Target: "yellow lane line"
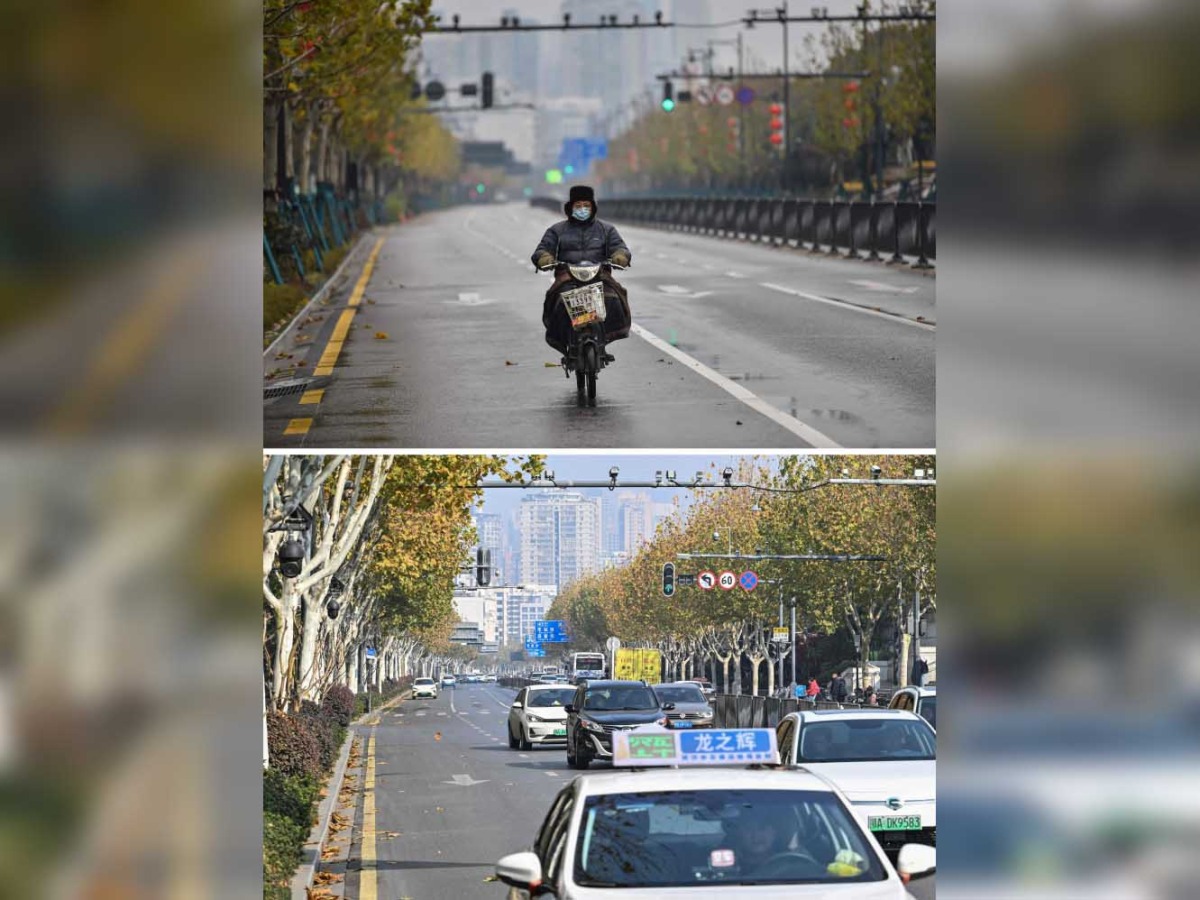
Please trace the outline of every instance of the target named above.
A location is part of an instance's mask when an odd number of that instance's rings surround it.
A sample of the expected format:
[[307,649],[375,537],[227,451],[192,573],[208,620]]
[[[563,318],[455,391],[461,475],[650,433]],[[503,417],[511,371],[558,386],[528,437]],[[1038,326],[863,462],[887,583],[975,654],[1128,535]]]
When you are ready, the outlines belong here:
[[307,434],[313,422],[313,418],[297,418],[291,420],[284,433],[285,436],[302,435]]
[[364,791],[363,834],[361,860],[362,864],[360,882],[359,900],[377,900],[376,837],[375,776],[375,734],[373,730],[368,742]]
[[299,402],[302,405],[314,405],[320,403],[325,389],[308,390],[303,394]]
[[375,244],[354,287],[348,302],[348,309],[343,311],[314,371],[314,376],[323,376],[332,374],[342,349],[357,307],[360,303],[373,270],[376,260],[384,242],[384,238],[379,238]]
[[76,435],[85,431],[109,404],[117,390],[134,375],[136,370],[156,345],[155,340],[165,328],[172,314],[193,283],[193,275],[202,259],[202,254],[194,252],[169,264],[142,301],[135,305],[104,340],[78,384],[48,418],[44,427],[48,432],[61,436]]

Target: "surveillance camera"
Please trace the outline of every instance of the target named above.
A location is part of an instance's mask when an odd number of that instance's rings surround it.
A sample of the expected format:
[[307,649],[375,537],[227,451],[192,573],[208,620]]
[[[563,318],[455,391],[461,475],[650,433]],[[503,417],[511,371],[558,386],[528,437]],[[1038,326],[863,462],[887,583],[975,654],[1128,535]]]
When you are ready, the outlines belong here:
[[305,556],[305,546],[303,541],[296,539],[292,539],[283,543],[277,554],[277,561],[280,572],[285,578],[297,578],[301,573]]
[[675,482],[676,480],[677,472],[674,470],[667,470],[665,474],[667,480],[671,482]]
[[712,533],[712,537],[713,541],[718,541],[720,538],[720,534],[717,530]]
[[663,470],[656,470],[655,475],[655,481],[656,485],[661,485],[663,478]]
[[919,468],[914,470],[914,477],[916,480],[920,480],[924,479],[925,475],[925,470]]
[[619,467],[615,466],[612,466],[609,471],[609,475],[610,479],[615,480],[618,478],[619,472]]
[[871,472],[872,478],[877,479],[881,477],[882,471],[881,467],[877,465],[873,465],[871,468]]
[[555,472],[552,470],[546,469],[543,476],[547,481],[554,482],[555,480]]
[[841,478],[850,478],[850,472],[848,468],[843,468],[841,472]]
[[327,602],[326,609],[330,619],[336,619],[340,610],[340,603],[335,599],[331,599]]
[[726,485],[730,485],[734,473],[732,468],[727,466],[723,469],[722,476]]

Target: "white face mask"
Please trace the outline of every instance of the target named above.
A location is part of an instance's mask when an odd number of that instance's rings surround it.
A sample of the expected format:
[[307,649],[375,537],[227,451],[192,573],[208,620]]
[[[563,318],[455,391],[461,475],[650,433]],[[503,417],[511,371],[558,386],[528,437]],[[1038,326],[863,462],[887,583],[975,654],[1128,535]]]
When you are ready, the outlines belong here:
[[580,207],[572,210],[572,215],[576,220],[585,221],[591,216],[591,209],[587,207]]

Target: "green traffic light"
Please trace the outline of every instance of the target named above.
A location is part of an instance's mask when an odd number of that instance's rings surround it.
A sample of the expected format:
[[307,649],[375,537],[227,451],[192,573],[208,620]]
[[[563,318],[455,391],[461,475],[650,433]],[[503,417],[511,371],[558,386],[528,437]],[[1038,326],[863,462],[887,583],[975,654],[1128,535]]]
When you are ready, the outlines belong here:
[[478,183],[476,187],[477,194],[482,194],[486,191],[486,186],[482,183]]
[[564,173],[569,175],[574,173],[574,168],[571,164],[564,167]]
[[661,105],[664,111],[671,112],[675,107],[675,100],[667,98],[662,101]]

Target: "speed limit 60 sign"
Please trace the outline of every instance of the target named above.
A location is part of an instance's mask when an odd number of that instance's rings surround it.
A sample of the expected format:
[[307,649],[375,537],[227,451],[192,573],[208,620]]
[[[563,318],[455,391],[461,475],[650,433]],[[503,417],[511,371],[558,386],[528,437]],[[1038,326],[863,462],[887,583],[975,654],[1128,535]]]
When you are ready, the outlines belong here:
[[734,572],[726,570],[720,573],[718,581],[719,586],[724,590],[731,590],[737,583],[737,577]]

